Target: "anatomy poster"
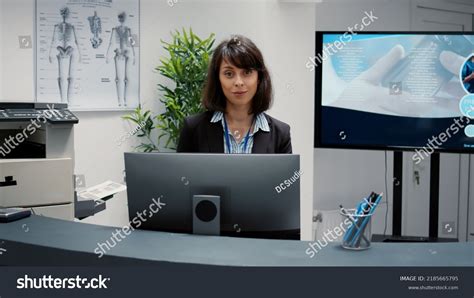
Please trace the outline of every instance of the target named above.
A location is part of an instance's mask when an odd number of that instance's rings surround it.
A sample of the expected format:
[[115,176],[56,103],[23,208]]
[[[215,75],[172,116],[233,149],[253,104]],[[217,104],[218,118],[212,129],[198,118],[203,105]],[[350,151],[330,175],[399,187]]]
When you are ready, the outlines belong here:
[[41,102],[50,102],[67,103],[72,110],[109,110],[132,109],[139,105],[139,0],[36,0],[36,101]]

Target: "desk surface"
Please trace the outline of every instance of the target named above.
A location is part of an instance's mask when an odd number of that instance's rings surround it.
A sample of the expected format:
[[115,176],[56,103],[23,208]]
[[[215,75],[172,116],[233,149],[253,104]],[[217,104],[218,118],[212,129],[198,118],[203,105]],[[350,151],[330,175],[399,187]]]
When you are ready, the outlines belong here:
[[[231,266],[435,266],[474,266],[474,242],[460,243],[373,243],[370,249],[363,251],[347,251],[335,243],[331,243],[311,258],[306,253],[310,242],[302,241],[254,239],[192,235],[136,230],[119,242],[100,260],[94,251],[99,243],[111,242],[112,234],[117,228],[61,220],[38,216],[31,217],[10,223],[0,223],[0,246],[7,250],[0,258],[0,265],[45,265],[58,264],[71,265],[84,264],[82,259],[87,263],[100,265],[103,260],[112,258],[120,264],[120,260],[132,260],[132,264],[137,262],[154,263],[166,262],[177,263]],[[74,255],[81,256],[86,258],[75,258]],[[59,261],[62,255],[65,260]]]

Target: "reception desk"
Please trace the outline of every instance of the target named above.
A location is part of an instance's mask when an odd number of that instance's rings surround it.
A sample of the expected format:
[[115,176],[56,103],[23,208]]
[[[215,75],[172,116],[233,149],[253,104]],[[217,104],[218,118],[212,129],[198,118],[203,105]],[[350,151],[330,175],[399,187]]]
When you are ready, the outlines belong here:
[[[312,259],[305,253],[309,246],[309,241],[272,240],[206,236],[135,230],[112,246],[105,246],[106,243],[112,244],[112,235],[117,228],[60,220],[35,215],[12,223],[0,223],[0,246],[3,250],[0,256],[0,265],[27,266],[48,266],[65,265],[69,266],[98,265],[155,264],[162,263],[193,264],[227,266],[394,266],[460,267],[474,266],[474,243],[373,243],[370,249],[363,251],[347,251],[334,242],[321,249]],[[106,252],[99,258],[99,251]]]

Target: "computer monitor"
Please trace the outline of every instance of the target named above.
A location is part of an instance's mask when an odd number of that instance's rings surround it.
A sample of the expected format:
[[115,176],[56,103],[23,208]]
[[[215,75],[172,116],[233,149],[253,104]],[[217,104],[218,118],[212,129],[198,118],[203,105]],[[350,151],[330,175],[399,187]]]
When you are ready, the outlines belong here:
[[147,209],[154,198],[165,204],[158,212],[140,224],[139,229],[186,233],[193,233],[193,197],[199,195],[220,196],[220,235],[255,238],[286,239],[300,239],[300,173],[299,155],[287,154],[198,154],[176,153],[125,153],[125,163],[129,216],[131,220],[140,212]]
[[355,32],[351,34],[344,32],[325,32],[317,31],[316,36],[316,55],[308,60],[307,67],[315,71],[315,148],[328,148],[400,150],[416,151],[423,158],[433,151],[442,152],[474,153],[474,80],[470,75],[474,70],[474,32]]

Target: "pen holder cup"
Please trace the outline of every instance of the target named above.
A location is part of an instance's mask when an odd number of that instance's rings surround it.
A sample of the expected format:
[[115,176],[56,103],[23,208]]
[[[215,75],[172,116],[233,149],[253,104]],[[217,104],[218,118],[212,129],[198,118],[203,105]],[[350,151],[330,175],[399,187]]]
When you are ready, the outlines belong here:
[[371,214],[357,214],[356,209],[341,209],[340,212],[343,218],[343,221],[348,227],[343,237],[341,245],[344,248],[352,250],[362,250],[370,248],[371,244]]

